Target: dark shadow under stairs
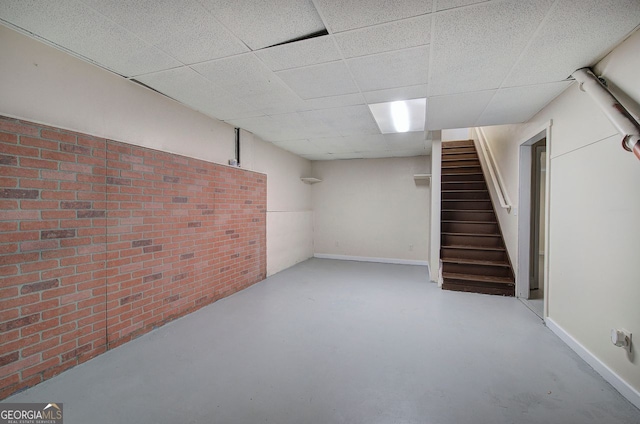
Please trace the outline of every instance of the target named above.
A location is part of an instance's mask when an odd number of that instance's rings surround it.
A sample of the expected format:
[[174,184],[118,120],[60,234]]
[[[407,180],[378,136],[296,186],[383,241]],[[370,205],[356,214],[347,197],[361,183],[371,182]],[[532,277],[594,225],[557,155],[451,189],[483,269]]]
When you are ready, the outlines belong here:
[[442,142],[441,233],[441,259],[443,263],[443,289],[450,290],[509,296],[515,296],[515,284],[514,275],[492,202],[490,198],[485,179],[474,144],[472,140]]

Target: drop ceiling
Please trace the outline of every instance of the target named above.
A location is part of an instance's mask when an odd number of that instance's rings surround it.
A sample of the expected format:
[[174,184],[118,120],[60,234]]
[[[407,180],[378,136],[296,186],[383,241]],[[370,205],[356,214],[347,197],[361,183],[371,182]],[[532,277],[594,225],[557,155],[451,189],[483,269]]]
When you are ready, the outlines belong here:
[[[0,22],[98,66],[145,85],[193,109],[253,133],[282,148],[312,160],[429,155],[430,151],[429,130],[525,122],[571,84],[567,77],[578,68],[593,65],[640,26],[640,1],[634,0],[264,0],[5,0],[0,2]],[[426,131],[382,135],[367,104],[427,97]]]

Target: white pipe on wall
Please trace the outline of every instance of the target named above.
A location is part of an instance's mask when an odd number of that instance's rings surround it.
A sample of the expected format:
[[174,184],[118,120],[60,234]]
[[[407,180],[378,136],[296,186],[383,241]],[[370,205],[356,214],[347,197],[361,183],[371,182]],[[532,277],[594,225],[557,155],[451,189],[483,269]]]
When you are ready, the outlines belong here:
[[587,93],[594,100],[623,137],[622,144],[624,149],[634,153],[639,160],[640,158],[640,125],[633,117],[594,74],[589,68],[582,68],[575,71],[572,76],[580,85],[581,90]]

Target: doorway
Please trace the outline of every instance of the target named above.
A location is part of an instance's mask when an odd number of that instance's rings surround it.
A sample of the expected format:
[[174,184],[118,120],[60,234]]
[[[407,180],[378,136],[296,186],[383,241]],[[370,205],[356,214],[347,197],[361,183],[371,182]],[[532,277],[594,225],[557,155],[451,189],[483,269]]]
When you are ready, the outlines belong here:
[[549,297],[547,277],[549,264],[548,255],[548,209],[549,195],[548,191],[549,169],[549,149],[551,121],[536,133],[520,144],[519,155],[519,193],[518,206],[516,212],[518,216],[518,249],[516,285],[516,295],[526,306],[542,319],[548,316],[548,301]]
[[528,298],[534,311],[540,316],[543,317],[544,301],[544,265],[546,256],[545,247],[545,223],[544,216],[546,196],[546,137],[531,146],[531,184],[530,241],[529,282],[529,294]]

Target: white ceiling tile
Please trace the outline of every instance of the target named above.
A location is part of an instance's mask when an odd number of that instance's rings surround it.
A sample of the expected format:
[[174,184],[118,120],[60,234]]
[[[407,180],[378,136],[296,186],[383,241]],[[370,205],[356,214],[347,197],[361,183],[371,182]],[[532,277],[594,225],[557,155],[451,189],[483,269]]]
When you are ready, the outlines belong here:
[[197,110],[219,119],[224,119],[231,114],[245,110],[249,107],[234,96],[218,87],[188,67],[183,67],[157,73],[143,75],[136,79],[144,84]]
[[225,121],[233,125],[257,135],[263,140],[271,142],[299,138],[299,136],[295,137],[287,137],[288,128],[284,127],[276,120],[269,116],[260,116],[262,117],[240,118],[236,118]]
[[354,93],[358,93],[358,89],[352,79],[343,61],[337,61],[301,68],[291,69],[277,72],[277,75],[295,92],[302,98],[306,99],[324,97]]
[[300,111],[309,110],[332,108],[355,105],[361,105],[365,104],[365,98],[359,93],[318,98],[304,100],[300,107]]
[[350,153],[340,153],[332,154],[332,159],[335,160],[360,160],[364,159],[364,155],[363,152],[352,152]]
[[384,137],[388,145],[391,150],[422,150],[426,149],[426,144],[427,144],[424,131],[415,131],[417,132],[412,132],[389,134],[385,134]]
[[319,154],[324,154],[323,150],[319,148],[313,143],[306,139],[300,140],[292,140],[280,142],[274,142],[273,144],[281,148],[290,152],[298,155]]
[[419,46],[429,44],[431,29],[431,15],[425,15],[418,17],[345,32],[335,35],[338,44],[345,58],[356,57]]
[[334,153],[359,152],[374,152],[387,151],[389,147],[386,142],[384,137],[380,134],[373,134],[369,135],[357,135],[342,137],[314,138],[310,141],[325,150]]
[[331,36],[323,36],[272,47],[257,51],[256,54],[271,70],[276,71],[317,64],[334,61],[341,59],[340,53],[337,48]]
[[405,86],[423,84],[427,82],[429,54],[429,49],[425,46],[350,59],[346,60],[356,82],[362,91],[372,91]]
[[554,2],[554,0],[533,0],[529,1],[509,0],[511,1],[489,2],[436,14],[434,25],[431,71],[429,83],[429,95],[449,94],[498,88],[513,66],[532,35]]
[[271,117],[267,116],[256,117],[231,119],[225,121],[231,124],[253,133],[260,136],[260,131],[265,129],[269,129],[275,125]]
[[416,149],[400,150],[396,150],[392,151],[393,157],[408,157],[423,156],[427,156],[431,154],[431,150],[426,148],[424,149]]
[[244,0],[200,0],[203,5],[221,22],[228,28],[250,48],[256,50],[271,46],[315,33],[325,29],[322,21],[311,0],[272,0],[266,1]]
[[397,1],[379,0],[343,0],[339,1],[331,0],[315,0],[315,3],[318,7],[330,30],[337,32],[378,24],[431,13],[432,9],[432,0],[404,0],[401,2]]
[[366,148],[363,148],[356,150],[360,153],[383,153],[389,156],[390,156],[390,147],[388,146],[376,145],[374,146],[370,146]]
[[427,84],[420,84],[420,85],[400,87],[396,88],[381,90],[364,92],[363,94],[367,103],[379,103],[400,100],[407,100],[417,98],[423,98],[427,96]]
[[[250,104],[242,113],[231,115],[227,114],[228,118],[234,118],[270,115],[270,116],[296,112],[300,109],[297,104],[293,104],[286,101],[278,101],[265,106],[264,103],[268,103],[270,98],[279,99],[278,94],[265,94],[252,98],[243,98],[243,102],[245,100]],[[257,108],[257,104],[263,105]]]
[[500,124],[524,122],[532,117],[540,110],[567,88],[573,83],[569,81],[559,82],[528,86],[499,89],[493,97],[477,122],[475,126],[500,125]]
[[485,2],[491,0],[435,0],[436,4],[436,11],[440,11],[459,7],[466,6],[473,4]]
[[333,134],[345,136],[360,134],[379,134],[379,130],[372,116],[368,107],[363,105],[351,106],[336,108],[304,112],[300,112],[300,114],[321,120],[329,129]]
[[302,154],[301,157],[311,161],[332,160],[332,158],[330,154]]
[[235,87],[233,91],[235,95],[252,109],[256,110],[260,110],[269,115],[297,111],[302,106],[303,102],[288,86],[275,76],[265,75],[271,79],[255,84],[248,84],[241,87]]
[[363,158],[368,159],[372,159],[385,158],[392,157],[392,153],[389,149],[385,151],[378,151],[364,152],[360,152]]
[[358,149],[356,150],[362,152],[371,151],[386,151],[389,147],[384,136],[381,134],[376,134],[374,135],[363,135],[351,136],[348,142],[352,145]]
[[212,111],[212,113],[204,112],[220,120],[227,121],[235,119],[239,119],[259,117],[267,115],[264,111],[258,109],[256,110],[250,108],[245,105],[238,102],[232,102],[224,101],[227,99],[223,99],[219,101],[212,102],[211,108],[216,110],[215,115]]
[[249,53],[232,57],[215,60],[203,63],[197,64],[191,66],[194,70],[202,75],[213,83],[225,85],[240,85],[246,83],[250,84],[256,81],[264,82],[269,79],[264,75],[263,68],[266,69],[265,65],[260,62],[253,54]]
[[149,43],[158,47],[183,63],[190,64],[233,55],[249,51],[245,45],[222,25],[196,0],[138,0],[134,2],[124,2],[120,0],[81,0],[88,5]]
[[26,0],[10,2],[6,1],[0,2],[0,18],[82,57],[125,76],[131,76],[173,68],[182,64],[126,30],[82,3],[72,0],[46,1]]
[[306,132],[309,131],[309,137],[316,136],[328,136],[335,133],[326,123],[322,118],[322,115],[314,112],[303,112],[305,111],[290,115],[279,115],[277,118],[281,119],[282,126],[288,124],[302,132]]
[[317,138],[311,139],[312,143],[317,146],[317,148],[323,151],[331,154],[346,153],[352,153],[358,150],[347,144],[343,142],[343,138],[339,137],[328,137],[326,138]]
[[640,0],[564,0],[559,2],[516,65],[502,86],[512,86],[565,80],[576,69],[593,65],[640,23]]
[[270,70],[252,53],[249,53],[190,66],[196,71],[213,83],[220,86],[227,91],[240,97],[249,96],[266,92],[288,90],[280,79]]
[[444,96],[432,97],[428,98],[427,103],[427,112],[426,129],[431,130],[458,128],[465,128],[474,126],[477,121],[495,93],[495,90],[488,90],[479,92],[465,93]]
[[355,152],[351,153],[336,153],[331,155],[332,160],[349,160],[360,159],[364,159],[364,157],[363,153],[359,152]]
[[302,139],[306,137],[320,137],[329,136],[335,133],[317,116],[303,112],[298,113],[289,113],[271,116],[271,120],[277,125],[281,133],[280,137],[278,141],[285,141]]

